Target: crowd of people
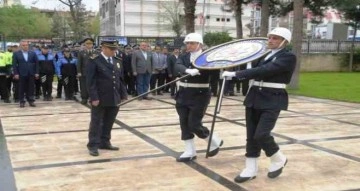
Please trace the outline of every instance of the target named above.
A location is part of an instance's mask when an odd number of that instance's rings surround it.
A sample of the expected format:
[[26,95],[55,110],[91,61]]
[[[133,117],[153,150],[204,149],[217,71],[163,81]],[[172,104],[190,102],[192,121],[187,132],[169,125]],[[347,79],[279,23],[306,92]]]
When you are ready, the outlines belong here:
[[[80,94],[82,104],[87,104],[89,96],[85,86],[86,82],[86,64],[92,56],[99,54],[100,49],[94,49],[94,39],[90,38],[86,38],[79,43],[62,46],[58,52],[47,45],[32,45],[25,41],[20,42],[20,47],[15,44],[8,44],[6,52],[0,52],[0,96],[4,103],[19,102],[21,107],[25,107],[25,101],[28,101],[30,106],[36,106],[34,101],[41,98],[45,101],[52,101],[54,97],[68,100],[72,100],[76,94]],[[174,66],[179,55],[186,52],[185,47],[175,47],[169,48],[165,46],[156,45],[152,47],[146,42],[142,42],[137,45],[119,45],[116,52],[116,57],[122,59],[124,78],[128,94],[134,96],[140,95],[150,90],[163,85],[175,79],[177,75],[174,70]],[[241,81],[234,79],[226,83],[225,95],[230,96],[234,95],[235,89],[239,94]],[[171,84],[152,93],[152,96],[161,95],[168,93],[174,99],[177,88],[175,84]],[[220,76],[220,71],[214,71],[211,83],[211,89],[213,96],[217,95]],[[52,94],[52,85],[54,80],[58,82],[56,96]],[[242,94],[245,95],[247,90],[246,83],[243,83],[243,90]],[[152,98],[146,95],[138,99],[140,100],[149,100]]]

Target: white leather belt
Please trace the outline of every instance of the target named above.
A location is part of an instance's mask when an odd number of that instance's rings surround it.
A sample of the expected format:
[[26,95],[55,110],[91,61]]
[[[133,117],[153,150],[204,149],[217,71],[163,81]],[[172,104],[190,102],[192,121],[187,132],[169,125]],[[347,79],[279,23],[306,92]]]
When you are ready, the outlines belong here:
[[269,82],[257,81],[253,81],[252,85],[261,87],[272,88],[284,89],[286,88],[286,84],[282,83],[275,83]]
[[195,83],[191,83],[179,82],[179,86],[184,87],[199,88],[209,88],[209,84]]

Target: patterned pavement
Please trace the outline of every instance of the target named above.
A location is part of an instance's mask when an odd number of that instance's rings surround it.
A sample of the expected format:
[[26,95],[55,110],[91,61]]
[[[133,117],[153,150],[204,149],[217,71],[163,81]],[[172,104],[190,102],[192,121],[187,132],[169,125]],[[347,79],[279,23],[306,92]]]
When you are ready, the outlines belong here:
[[[183,143],[180,139],[180,129],[174,102],[167,93],[162,96],[155,96],[153,100],[134,101],[121,107],[112,131],[112,144],[120,147],[120,151],[110,151],[100,150],[100,157],[89,156],[86,148],[88,127],[90,119],[90,108],[75,101],[65,101],[61,99],[55,99],[51,102],[37,101],[37,108],[28,107],[21,108],[15,103],[10,104],[0,103],[0,190],[8,191],[17,190],[36,191],[75,190],[79,191],[100,190],[110,191],[127,190],[210,190],[289,191],[308,191],[360,190],[360,104],[351,103],[295,96],[290,97],[289,110],[282,112],[273,133],[283,152],[287,156],[289,161],[282,175],[275,179],[266,178],[269,161],[263,152],[259,160],[259,172],[256,179],[242,184],[235,183],[233,179],[244,168],[245,138],[243,96],[224,97],[221,112],[216,118],[215,131],[224,141],[220,153],[212,158],[205,158],[206,142],[200,139],[195,140],[198,156],[196,161],[188,163],[177,163],[174,159],[183,152]],[[206,127],[211,127],[216,99],[213,97],[203,121]]]

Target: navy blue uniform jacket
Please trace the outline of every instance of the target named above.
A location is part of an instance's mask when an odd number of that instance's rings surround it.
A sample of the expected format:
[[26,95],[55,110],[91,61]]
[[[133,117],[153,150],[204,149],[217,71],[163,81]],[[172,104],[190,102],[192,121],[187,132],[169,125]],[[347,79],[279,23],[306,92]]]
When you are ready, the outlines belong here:
[[[265,61],[261,60],[254,68],[236,72],[236,76],[240,79],[255,79],[255,81],[259,81],[277,83],[281,83],[288,84],[290,81],[294,70],[296,65],[296,56],[292,53],[284,49],[283,49],[273,55]],[[283,110],[287,110],[288,106],[288,95],[286,89],[268,88],[264,87],[252,86],[249,91],[244,101],[244,105],[247,107],[251,107],[257,109],[268,109]]]
[[14,75],[25,76],[39,74],[39,65],[37,56],[35,52],[29,51],[28,52],[28,59],[26,62],[21,50],[14,52],[13,57],[13,69]]
[[90,59],[86,69],[87,70],[86,77],[87,88],[90,96],[90,100],[93,101],[100,100],[99,106],[116,106],[120,104],[121,100],[127,98],[127,93],[126,88],[123,81],[123,68],[121,59],[117,58],[118,57],[113,57],[113,64],[108,63],[103,56],[100,54]]

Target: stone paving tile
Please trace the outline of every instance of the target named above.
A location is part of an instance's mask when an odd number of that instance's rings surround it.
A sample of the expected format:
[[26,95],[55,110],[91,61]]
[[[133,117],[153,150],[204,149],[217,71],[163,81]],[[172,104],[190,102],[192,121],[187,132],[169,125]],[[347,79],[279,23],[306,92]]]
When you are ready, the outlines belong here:
[[[360,188],[359,178],[360,174],[358,170],[360,166],[359,162],[352,161],[324,152],[301,145],[296,144],[281,146],[282,151],[288,158],[288,163],[281,176],[275,179],[269,179],[267,175],[269,163],[269,158],[265,157],[264,152],[259,159],[259,167],[258,176],[252,181],[241,184],[241,186],[248,190],[283,191],[291,190],[292,191],[328,191],[354,189]],[[239,150],[223,151],[220,155],[213,159],[206,159],[202,157],[198,157],[197,162],[222,175],[231,180],[239,174],[244,167],[244,149]]]
[[360,158],[360,134],[358,134],[358,138],[348,139],[344,140],[340,140],[317,142],[313,142],[312,144],[327,148],[335,151],[339,152],[356,157]]
[[300,140],[313,139],[318,139],[322,138],[324,139],[334,137],[348,136],[355,135],[360,135],[360,127],[354,125],[341,123],[336,121],[320,118],[311,117],[310,115],[306,117],[288,118],[284,118],[278,119],[277,125],[273,132],[274,132]]
[[128,157],[141,155],[156,154],[162,153],[161,151],[145,142],[124,129],[118,129],[112,131],[112,144],[120,147],[120,151],[113,151],[99,150],[101,156],[97,157],[89,156],[86,146],[87,142],[87,132],[60,134],[54,134],[38,135],[14,137],[8,137],[7,140],[8,147],[11,152],[11,160],[14,168],[25,167],[35,165],[43,165],[81,161],[123,157],[127,156]]
[[50,115],[23,116],[17,117],[7,117],[2,120],[2,124],[5,128],[5,132],[6,136],[23,134],[40,133],[60,132],[69,131],[80,131],[82,130],[87,131],[89,126],[90,118],[90,113],[77,113],[75,114],[64,114],[58,115],[54,114]]
[[75,190],[79,191],[98,190],[154,190],[202,190],[219,191],[227,189],[201,174],[195,172],[184,164],[180,164],[174,165],[173,158],[167,157],[161,157],[159,158],[132,160],[93,164],[83,165],[76,165],[69,167],[54,168],[37,170],[33,170],[16,172],[15,176],[18,183],[18,188],[25,191],[34,190],[40,191],[57,190]]
[[[290,161],[279,178],[271,180],[266,177],[269,160],[263,153],[259,160],[259,173],[256,179],[243,184],[233,183],[233,178],[244,168],[245,138],[243,96],[224,97],[222,108],[215,125],[215,131],[225,142],[218,156],[205,159],[206,142],[200,139],[195,139],[198,157],[194,163],[184,164],[175,162],[175,158],[183,151],[184,144],[180,139],[180,129],[173,99],[165,95],[156,97],[151,101],[134,101],[121,107],[112,135],[112,143],[121,148],[118,152],[100,150],[100,157],[90,157],[86,150],[87,136],[87,129],[90,121],[89,108],[75,102],[56,99],[52,102],[37,101],[37,108],[26,107],[22,109],[16,104],[0,104],[0,116],[15,176],[17,188],[21,190],[157,190],[229,190],[229,185],[235,190],[288,191],[339,190],[360,189],[360,156],[359,145],[360,129],[359,125],[360,104],[349,103],[296,96],[291,96],[289,111],[282,111],[274,132],[275,138]],[[204,119],[204,125],[210,128],[216,100],[213,96]]]

